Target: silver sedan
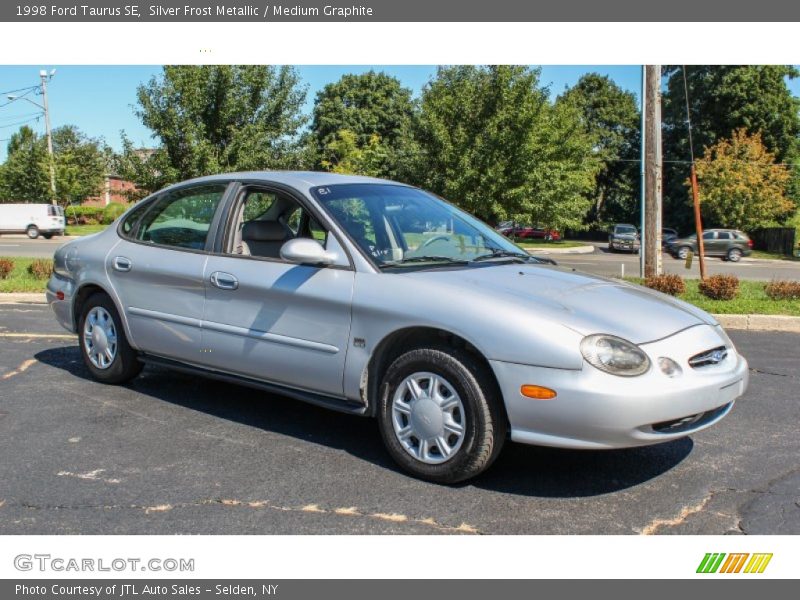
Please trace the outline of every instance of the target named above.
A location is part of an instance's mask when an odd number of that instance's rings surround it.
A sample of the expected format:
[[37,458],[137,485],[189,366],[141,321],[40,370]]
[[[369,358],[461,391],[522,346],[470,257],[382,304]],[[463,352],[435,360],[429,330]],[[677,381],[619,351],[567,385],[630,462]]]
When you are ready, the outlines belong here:
[[376,417],[387,450],[402,467],[418,477],[449,483],[471,478],[489,467],[508,438],[523,443],[586,449],[620,448],[663,442],[694,433],[721,420],[748,386],[748,365],[714,318],[689,304],[635,285],[574,272],[537,260],[477,219],[423,190],[390,181],[322,173],[254,172],[205,177],[169,187],[138,203],[106,231],[68,243],[56,252],[54,273],[48,285],[47,298],[63,327],[78,333],[85,364],[97,380],[115,385],[130,380],[149,362],[259,388],[348,413]]

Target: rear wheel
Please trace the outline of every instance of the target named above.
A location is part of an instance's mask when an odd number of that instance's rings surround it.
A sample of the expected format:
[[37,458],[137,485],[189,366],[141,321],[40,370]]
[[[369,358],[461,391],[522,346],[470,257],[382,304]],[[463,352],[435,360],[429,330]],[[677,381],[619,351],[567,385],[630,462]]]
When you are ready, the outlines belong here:
[[84,304],[79,322],[79,341],[84,362],[94,378],[104,383],[115,384],[124,383],[137,376],[143,367],[135,352],[128,343],[119,315],[113,302],[109,296],[103,293],[96,293],[89,297]]
[[405,470],[418,477],[440,483],[454,483],[474,477],[489,467],[498,455],[505,440],[507,425],[497,389],[486,368],[465,351],[431,347],[412,350],[398,357],[387,370],[382,382],[378,420],[384,442],[393,459]]
[[726,256],[727,260],[733,262],[737,262],[742,259],[743,253],[740,248],[732,248],[728,250]]
[[39,235],[39,231],[37,227],[34,225],[29,225],[26,231],[27,236],[31,239],[37,239]]
[[688,256],[692,249],[686,246],[683,246],[678,249],[676,254],[679,259],[685,260]]

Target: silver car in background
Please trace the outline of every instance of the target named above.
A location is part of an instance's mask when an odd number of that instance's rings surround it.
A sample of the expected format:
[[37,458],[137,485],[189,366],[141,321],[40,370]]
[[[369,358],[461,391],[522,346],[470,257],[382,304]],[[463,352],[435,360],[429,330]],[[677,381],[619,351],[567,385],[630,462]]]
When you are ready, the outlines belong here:
[[116,384],[130,380],[149,362],[259,388],[353,414],[376,417],[388,452],[404,469],[417,476],[446,484],[471,478],[490,466],[508,437],[517,442],[569,448],[600,449],[629,447],[668,441],[699,431],[722,419],[748,386],[748,364],[712,316],[679,300],[627,283],[587,275],[542,263],[475,218],[427,192],[391,181],[323,173],[253,172],[206,177],[171,186],[138,203],[106,231],[67,243],[56,252],[54,273],[48,284],[47,298],[62,326],[76,333],[88,371],[99,381]]

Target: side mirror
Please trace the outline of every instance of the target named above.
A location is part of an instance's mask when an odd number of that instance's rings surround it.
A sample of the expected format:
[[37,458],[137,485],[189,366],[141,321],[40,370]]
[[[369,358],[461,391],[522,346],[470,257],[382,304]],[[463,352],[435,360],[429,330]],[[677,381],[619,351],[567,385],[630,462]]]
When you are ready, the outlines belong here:
[[288,262],[299,264],[327,266],[333,264],[335,260],[335,256],[327,252],[321,244],[315,240],[307,238],[296,238],[288,241],[280,248],[280,255],[282,259]]

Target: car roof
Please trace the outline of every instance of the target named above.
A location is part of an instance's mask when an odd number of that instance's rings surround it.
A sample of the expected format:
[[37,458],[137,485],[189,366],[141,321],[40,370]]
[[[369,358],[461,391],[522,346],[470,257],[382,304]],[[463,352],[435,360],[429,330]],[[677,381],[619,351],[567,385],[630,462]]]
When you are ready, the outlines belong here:
[[362,184],[369,183],[378,184],[407,185],[398,182],[371,177],[312,171],[245,171],[219,174],[195,178],[190,180],[184,181],[167,188],[175,187],[198,183],[209,183],[234,180],[244,180],[287,185],[304,192],[319,186],[349,184]]

